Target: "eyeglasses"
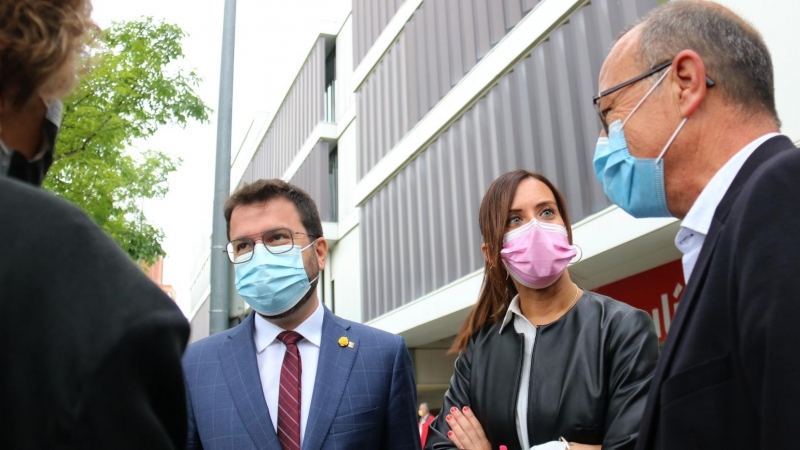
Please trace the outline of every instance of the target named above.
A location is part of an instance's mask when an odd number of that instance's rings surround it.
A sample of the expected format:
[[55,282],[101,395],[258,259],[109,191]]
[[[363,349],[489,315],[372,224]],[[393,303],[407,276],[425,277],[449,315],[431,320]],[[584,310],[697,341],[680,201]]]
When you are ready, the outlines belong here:
[[[672,65],[672,61],[670,60],[657,65],[651,69],[642,74],[622,83],[604,91],[593,97],[593,104],[606,134],[607,135],[609,131],[609,127],[606,121],[605,113],[600,109],[599,100],[602,98],[630,85],[649,77]],[[710,77],[706,76],[706,83],[708,87],[714,86],[715,82]]]
[[294,232],[287,228],[278,228],[235,239],[229,242],[226,247],[226,252],[231,262],[235,264],[240,264],[249,261],[252,257],[256,242],[252,237],[256,237],[260,236],[260,242],[263,243],[268,251],[273,254],[281,254],[290,251],[294,246],[294,235],[304,235],[310,238],[319,238],[320,236],[299,232]]

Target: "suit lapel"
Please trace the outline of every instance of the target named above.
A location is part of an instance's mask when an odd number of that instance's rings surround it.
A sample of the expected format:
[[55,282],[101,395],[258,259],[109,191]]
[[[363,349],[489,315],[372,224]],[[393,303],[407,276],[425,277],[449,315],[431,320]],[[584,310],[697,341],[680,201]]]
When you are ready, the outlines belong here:
[[743,187],[757,169],[765,162],[780,152],[795,147],[786,136],[776,136],[765,142],[747,159],[715,211],[711,226],[700,253],[692,274],[672,323],[669,335],[662,351],[651,386],[640,432],[638,448],[653,448],[651,440],[655,437],[651,432],[655,427],[657,416],[656,412],[660,407],[660,388],[670,375],[671,364],[682,337],[682,331],[699,299],[699,293],[705,282],[716,245],[723,230],[728,216]]
[[252,312],[240,326],[237,333],[231,333],[221,349],[219,355],[222,371],[229,391],[241,419],[257,449],[281,450],[269,413],[264,396],[258,368],[254,338],[254,317]]
[[[303,450],[320,450],[334,419],[345,390],[355,359],[360,347],[358,337],[349,330],[350,326],[325,308],[321,342],[319,360],[312,400],[303,443]],[[340,346],[338,340],[342,337],[347,337],[349,341],[355,344],[354,348]]]

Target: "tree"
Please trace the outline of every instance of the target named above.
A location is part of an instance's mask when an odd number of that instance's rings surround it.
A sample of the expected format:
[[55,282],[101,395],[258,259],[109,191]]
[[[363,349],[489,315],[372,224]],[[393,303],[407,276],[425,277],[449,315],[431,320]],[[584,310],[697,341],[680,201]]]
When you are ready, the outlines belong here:
[[194,91],[202,80],[194,72],[178,67],[177,63],[183,56],[181,41],[185,34],[178,26],[144,18],[136,21],[116,22],[100,34],[89,56],[89,69],[76,88],[64,102],[63,120],[57,141],[53,164],[44,183],[45,188],[67,199],[81,208],[114,239],[118,242],[131,258],[152,264],[165,253],[161,245],[163,232],[148,223],[141,209],[141,199],[162,198],[168,192],[167,177],[181,162],[157,150],[135,151],[128,149],[134,142],[152,136],[160,126],[167,124],[186,125],[189,120],[207,122],[210,110]]

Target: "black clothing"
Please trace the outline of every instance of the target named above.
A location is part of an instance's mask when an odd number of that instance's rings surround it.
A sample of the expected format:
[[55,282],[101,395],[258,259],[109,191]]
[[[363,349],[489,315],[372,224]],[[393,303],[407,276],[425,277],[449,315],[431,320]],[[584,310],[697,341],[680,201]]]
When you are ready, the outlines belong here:
[[466,351],[459,356],[449,388],[445,396],[442,412],[431,425],[426,449],[456,449],[447,436],[449,429],[445,419],[451,407],[470,406],[495,450],[505,444],[509,450],[521,450],[516,425],[517,398],[520,376],[530,376],[527,423],[530,446],[557,440],[562,436],[569,441],[603,446],[603,450],[633,449],[638,432],[639,423],[658,354],[658,345],[653,322],[647,313],[604,296],[587,291],[570,311],[554,323],[538,327],[533,352],[530,374],[521,374],[524,352],[524,336],[516,332],[511,320],[500,333],[501,323],[485,326],[471,338]]
[[16,180],[0,177],[0,235],[3,241],[0,251],[0,426],[3,449],[162,449],[185,448],[187,424],[186,405],[181,359],[189,334],[188,323],[176,305],[134,265],[116,244],[81,211],[61,199]]
[[45,149],[43,154],[36,160],[30,161],[20,153],[10,148],[11,154],[6,156],[3,152],[0,148],[0,177],[6,176],[38,186],[41,186],[48,171],[53,162],[54,149],[59,129],[57,125],[46,118],[42,120],[42,144]]
[[715,211],[710,228],[674,319],[655,373],[642,424],[638,449],[657,449],[800,450],[800,434],[796,431],[800,420],[800,326],[800,300],[795,282],[800,271],[799,197],[800,153],[787,137],[777,136],[766,141],[748,158]]

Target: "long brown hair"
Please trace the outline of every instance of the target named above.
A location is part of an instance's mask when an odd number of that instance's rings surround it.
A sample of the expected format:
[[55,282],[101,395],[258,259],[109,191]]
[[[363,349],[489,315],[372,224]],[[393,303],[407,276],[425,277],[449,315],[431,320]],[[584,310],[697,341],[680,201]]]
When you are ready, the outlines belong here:
[[486,256],[484,278],[480,294],[477,303],[462,326],[450,350],[453,353],[466,350],[470,337],[488,323],[497,323],[502,319],[517,291],[513,282],[510,278],[500,257],[510,209],[519,184],[525,179],[533,178],[545,184],[554,195],[558,212],[562,218],[566,227],[570,243],[572,243],[572,231],[565,200],[560,191],[544,175],[524,170],[516,170],[502,175],[491,184],[482,201],[479,213],[479,222],[480,230],[486,249]]

